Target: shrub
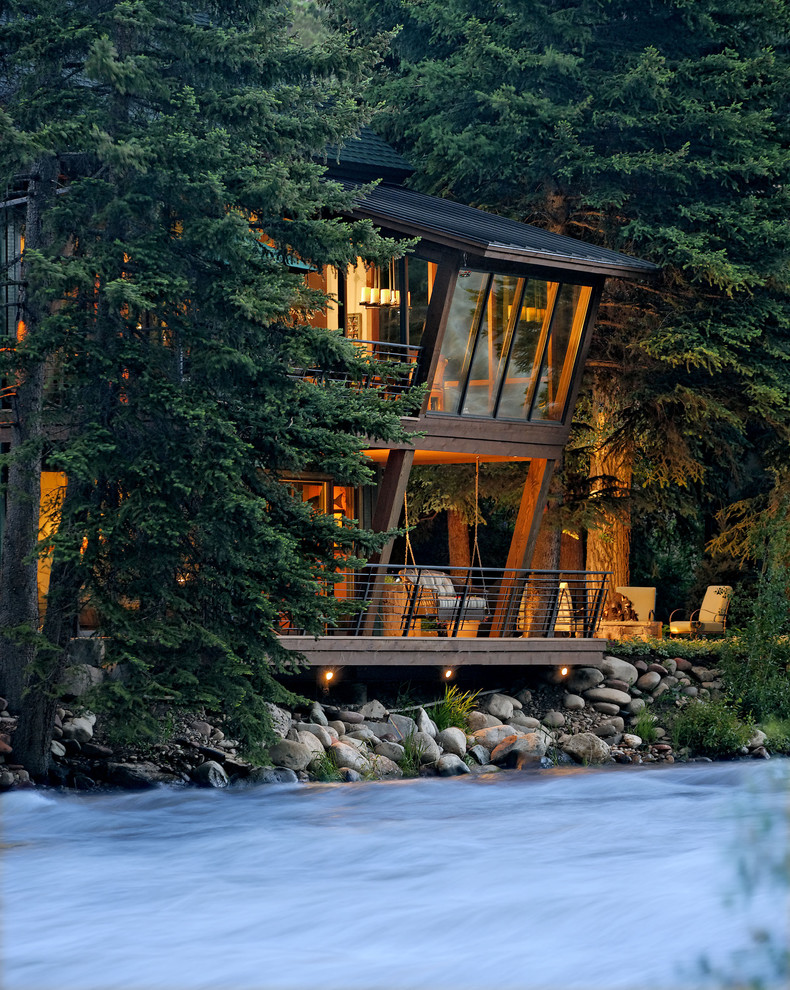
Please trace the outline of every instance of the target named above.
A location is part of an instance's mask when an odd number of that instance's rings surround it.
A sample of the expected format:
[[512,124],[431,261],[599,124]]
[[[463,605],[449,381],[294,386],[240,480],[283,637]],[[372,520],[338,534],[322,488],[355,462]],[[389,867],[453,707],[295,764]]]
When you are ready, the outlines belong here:
[[637,715],[634,721],[633,728],[633,732],[641,738],[645,744],[650,744],[659,739],[656,730],[657,717],[647,709],[643,709]]
[[404,777],[417,777],[421,766],[421,759],[424,750],[422,745],[413,734],[403,739],[403,745],[405,753],[404,757],[400,764]]
[[444,699],[430,706],[430,715],[440,731],[449,727],[457,727],[466,731],[469,714],[475,705],[479,692],[460,692],[456,685],[446,685]]
[[340,782],[343,778],[332,756],[329,752],[325,752],[310,763],[310,771],[318,782]]
[[675,748],[686,746],[694,753],[716,757],[736,754],[750,739],[755,728],[739,719],[736,705],[729,699],[723,698],[717,700],[703,702],[692,700],[678,713],[672,726],[672,740]]
[[609,643],[607,654],[631,661],[641,658],[651,658],[662,659],[679,657],[697,663],[711,662],[716,663],[724,645],[724,640],[690,639],[658,639],[651,637]]
[[775,753],[790,754],[790,719],[786,719],[770,718],[761,727],[767,736],[765,746],[770,752]]

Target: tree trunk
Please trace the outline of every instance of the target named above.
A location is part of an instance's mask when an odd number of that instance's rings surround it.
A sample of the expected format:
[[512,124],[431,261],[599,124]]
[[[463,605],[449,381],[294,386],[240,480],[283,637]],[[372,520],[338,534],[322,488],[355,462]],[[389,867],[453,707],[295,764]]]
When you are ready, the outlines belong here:
[[447,519],[449,554],[449,561],[452,572],[465,577],[471,565],[471,560],[469,540],[469,527],[464,516],[455,510],[448,509],[446,513]]
[[592,405],[595,441],[590,463],[590,498],[592,502],[599,501],[601,521],[597,527],[589,530],[587,536],[587,571],[610,571],[609,588],[610,596],[616,586],[627,586],[630,582],[630,544],[631,526],[629,498],[632,480],[633,462],[632,447],[618,435],[620,405],[616,369],[599,368],[596,372],[593,388]]
[[[40,478],[44,437],[41,419],[45,373],[44,358],[39,356],[25,362],[19,373],[13,405],[12,451],[9,463],[5,524],[0,569],[0,687],[12,712],[20,714],[27,673],[36,659],[39,620],[37,569],[40,504]],[[47,157],[33,164],[28,185],[25,252],[46,247],[50,237],[44,229],[44,219],[48,206],[55,194],[58,166],[55,157]],[[25,339],[34,340],[41,323],[49,314],[49,306],[40,287],[31,286],[30,267],[23,256],[21,271]]]

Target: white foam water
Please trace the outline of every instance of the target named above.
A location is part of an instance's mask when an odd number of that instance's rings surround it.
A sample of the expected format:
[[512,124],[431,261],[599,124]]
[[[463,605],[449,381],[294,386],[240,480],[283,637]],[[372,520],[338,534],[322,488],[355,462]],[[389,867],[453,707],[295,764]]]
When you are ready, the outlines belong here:
[[783,990],[789,982],[785,958],[790,910],[787,870],[789,760],[643,769],[549,771],[379,784],[259,787],[242,790],[169,790],[85,796],[16,791],[2,797],[2,987],[6,990],[525,990],[671,990],[759,986]]

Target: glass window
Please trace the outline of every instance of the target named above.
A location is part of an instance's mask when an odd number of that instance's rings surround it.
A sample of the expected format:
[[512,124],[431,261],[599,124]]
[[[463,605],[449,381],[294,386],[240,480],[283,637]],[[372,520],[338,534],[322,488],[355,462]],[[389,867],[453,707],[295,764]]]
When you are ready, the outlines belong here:
[[486,273],[462,270],[458,276],[446,327],[442,349],[431,396],[430,409],[453,415],[458,415],[462,394],[462,387],[466,380],[473,350],[476,331],[484,306],[490,279]]
[[523,288],[523,280],[510,276],[496,274],[493,278],[480,321],[480,328],[476,338],[462,411],[464,415],[493,416],[497,400],[499,386],[510,344],[513,326],[517,317],[516,304]]
[[581,338],[591,291],[589,287],[565,284],[560,287],[553,310],[548,344],[545,348],[536,393],[532,404],[531,419],[558,421],[562,420],[571,382],[575,360]]

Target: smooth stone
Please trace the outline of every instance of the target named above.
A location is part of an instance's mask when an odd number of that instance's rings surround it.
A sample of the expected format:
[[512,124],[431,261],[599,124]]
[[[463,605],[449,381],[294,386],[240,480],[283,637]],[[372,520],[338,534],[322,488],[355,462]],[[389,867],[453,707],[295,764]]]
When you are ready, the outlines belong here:
[[91,664],[82,663],[72,665],[66,668],[59,686],[62,697],[80,697],[101,684],[104,679],[104,673],[102,669]]
[[482,712],[474,709],[467,717],[467,724],[468,730],[471,734],[481,729],[503,724],[501,720],[494,716],[486,712]]
[[295,771],[305,770],[313,758],[315,751],[298,740],[294,741],[282,739],[269,748],[269,754],[274,764]]
[[356,728],[365,728],[378,739],[382,739],[388,737],[394,737],[398,736],[398,732],[394,726],[388,721],[366,721]]
[[269,717],[274,734],[281,739],[285,739],[292,725],[293,721],[291,713],[272,703],[266,703],[265,707]]
[[699,692],[697,686],[690,685],[683,688],[681,693],[686,696],[696,698]]
[[7,699],[0,697],[0,712],[4,712],[7,710],[8,704]]
[[620,710],[620,706],[607,702],[595,702],[593,705],[594,710],[605,715],[617,715]]
[[458,776],[470,773],[470,769],[462,759],[454,753],[445,753],[436,762],[436,768],[439,775],[445,777],[454,776]]
[[637,659],[633,665],[637,670],[640,674],[646,672],[648,668],[647,662],[641,659]]
[[662,685],[666,685],[667,688],[671,688],[677,686],[679,682],[677,677],[671,674],[666,674],[662,681]]
[[309,723],[297,722],[296,727],[299,737],[299,741],[305,741],[301,738],[302,734],[309,734],[315,736],[325,749],[331,745],[333,737],[330,733],[328,726],[324,726],[319,723]]
[[503,721],[505,721],[513,715],[514,710],[514,706],[511,699],[501,694],[493,694],[486,700],[486,708],[489,714]]
[[405,749],[401,744],[385,741],[381,741],[374,747],[374,753],[379,756],[385,757],[390,760],[396,763],[400,763],[405,757]]
[[479,744],[471,746],[467,753],[481,766],[488,764],[490,761],[490,752],[486,748]]
[[92,759],[108,759],[112,757],[113,751],[110,747],[91,741],[83,744],[82,749],[83,755]]
[[309,717],[311,722],[323,727],[328,726],[328,719],[321,705],[316,702],[310,709]]
[[646,708],[646,703],[643,698],[633,698],[627,707],[627,709],[630,714],[637,715]]
[[382,779],[398,779],[403,777],[403,772],[395,761],[383,755],[374,755],[369,759],[370,767],[376,776]]
[[214,761],[207,761],[194,769],[191,775],[194,782],[199,786],[203,787],[222,788],[227,787],[229,783],[229,779],[223,767],[218,763]]
[[362,726],[354,729],[346,734],[346,738],[351,738],[365,742],[377,743],[379,741],[379,737],[366,726]]
[[652,692],[652,697],[656,700],[661,697],[670,690],[670,685],[666,684],[666,679],[660,682]]
[[635,683],[639,675],[637,668],[632,664],[619,658],[608,655],[602,661],[601,667],[606,677],[616,678],[625,682],[630,686]]
[[488,764],[480,766],[475,765],[469,768],[471,774],[478,775],[489,774],[502,772],[502,769],[494,764]]
[[310,732],[304,731],[298,732],[298,742],[310,749],[314,754],[323,755],[325,748],[324,744],[317,736]]
[[678,668],[676,659],[667,658],[662,661],[662,665],[665,669],[670,675],[674,675]]
[[515,727],[522,728],[526,730],[530,729],[534,730],[540,728],[541,724],[539,719],[529,716],[524,715],[522,711],[514,711],[513,716],[509,719],[509,724]]
[[158,767],[149,763],[144,762],[135,764],[125,763],[107,763],[107,776],[110,783],[129,789],[148,789],[164,784],[182,784],[184,781],[172,774],[164,772]]
[[341,741],[333,741],[329,751],[337,767],[341,769],[345,768],[360,772],[364,772],[368,766],[368,760],[356,749],[352,746],[348,745]]
[[358,782],[362,781],[362,775],[357,771],[352,768],[344,767],[339,769],[340,775],[343,782],[347,783]]
[[415,720],[418,731],[426,734],[435,739],[438,732],[436,725],[423,708],[418,708]]
[[416,747],[419,753],[419,760],[421,764],[435,763],[443,753],[433,737],[424,732],[416,731],[411,738],[410,743]]
[[520,736],[512,736],[502,741],[491,753],[491,762],[498,765],[514,766],[519,769],[526,765],[538,763],[546,753],[548,748],[545,737],[536,732]]
[[574,668],[566,683],[567,688],[572,691],[581,693],[592,688],[599,686],[604,680],[605,675],[599,668],[589,667]]
[[630,693],[610,688],[600,687],[587,690],[584,695],[585,701],[593,703],[598,702],[603,702],[624,707],[630,703],[631,699]]
[[415,720],[407,716],[402,715],[398,713],[392,713],[389,717],[389,731],[394,733],[399,742],[406,739],[413,734],[418,731]]
[[378,700],[371,700],[361,707],[359,712],[365,720],[370,719],[380,720],[386,718],[388,711]]
[[603,740],[593,733],[585,732],[573,736],[562,746],[563,750],[580,763],[593,764],[607,762],[610,756],[610,748]]
[[456,727],[448,727],[437,734],[436,739],[437,744],[447,753],[450,753],[462,758],[466,752],[466,735],[464,731]]
[[581,710],[585,708],[585,702],[583,697],[573,694],[566,694],[563,699],[563,705],[566,709],[574,711],[577,710]]
[[610,688],[626,692],[628,691],[630,685],[625,681],[615,678],[607,678],[604,683],[604,686]]
[[350,725],[354,725],[361,724],[364,720],[364,716],[358,712],[346,710],[338,710],[335,714],[336,719]]
[[345,724],[341,721],[336,719],[328,720],[327,728],[330,728],[334,730],[338,737],[345,734],[346,730]]
[[658,673],[659,676],[663,678],[667,674],[667,670],[664,666],[660,664],[655,662],[651,662],[648,666],[648,672],[653,672]]
[[530,704],[532,700],[532,691],[526,688],[521,690],[514,695],[514,698],[521,703],[522,706]]
[[244,780],[244,784],[293,784],[298,783],[298,779],[297,775],[293,770],[282,767],[257,767],[252,769],[248,775]]
[[543,724],[548,727],[556,729],[565,725],[565,716],[560,712],[552,710],[543,715]]
[[639,690],[646,691],[653,691],[661,682],[661,675],[654,671],[649,670],[637,679],[636,686]]
[[597,736],[603,738],[610,738],[616,736],[618,733],[616,728],[612,723],[607,721],[593,728],[592,732]]
[[765,744],[767,740],[767,736],[766,733],[759,729],[755,729],[754,733],[746,745],[748,749],[754,749]]
[[0,789],[7,789],[13,786],[16,781],[13,773],[9,771],[4,770],[0,772]]
[[53,739],[50,744],[50,751],[53,756],[58,757],[65,757],[66,753],[66,748],[60,741]]
[[364,751],[367,749],[365,741],[354,736],[346,734],[340,737],[338,741],[359,751]]
[[490,751],[492,751],[504,740],[516,734],[523,735],[527,733],[516,730],[514,733],[514,727],[509,725],[499,725],[478,730],[472,733],[474,744],[480,744]]
[[641,737],[635,734],[629,733],[623,733],[621,742],[624,746],[635,749],[640,747],[643,743],[643,741]]
[[693,665],[690,661],[683,658],[678,657],[674,659],[676,667],[676,671],[687,672],[691,670]]

